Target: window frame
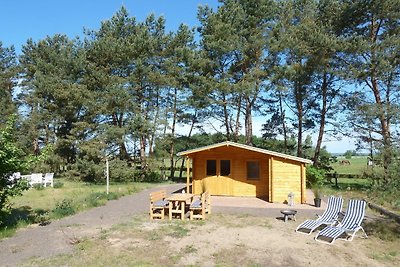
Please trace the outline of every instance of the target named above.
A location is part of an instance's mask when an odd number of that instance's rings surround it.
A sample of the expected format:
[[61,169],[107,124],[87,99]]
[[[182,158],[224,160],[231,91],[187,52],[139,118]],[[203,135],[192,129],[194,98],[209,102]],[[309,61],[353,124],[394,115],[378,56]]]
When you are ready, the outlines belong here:
[[[219,166],[219,175],[221,176],[225,176],[229,177],[231,174],[232,169],[231,168],[231,160],[229,159],[222,159],[218,162],[220,163]],[[229,162],[229,173],[227,174],[222,174],[222,168],[223,164],[221,163],[224,162],[222,161]]]
[[[207,159],[206,162],[206,166],[205,170],[206,176],[216,176],[217,174],[217,168],[218,170],[217,166],[218,168],[217,164],[217,160],[215,159]],[[212,161],[215,162],[215,173],[213,174],[209,174],[209,165],[208,163]]]
[[[259,161],[257,160],[247,160],[246,163],[246,176],[247,180],[256,181],[260,180],[261,178],[261,166]],[[255,164],[257,165],[253,165],[258,167],[257,172],[257,176],[258,177],[251,175],[248,174],[252,174],[248,172],[250,171],[249,164]],[[251,170],[254,171],[255,171],[255,169]],[[254,172],[253,174],[255,174]]]

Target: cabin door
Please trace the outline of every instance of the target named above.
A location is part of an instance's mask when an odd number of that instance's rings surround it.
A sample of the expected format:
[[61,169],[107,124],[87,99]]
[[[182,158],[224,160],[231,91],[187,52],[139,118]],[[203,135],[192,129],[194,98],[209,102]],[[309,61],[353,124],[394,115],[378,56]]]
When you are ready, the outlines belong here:
[[231,173],[231,160],[224,159],[220,160],[216,160],[207,160],[206,169],[206,176],[205,186],[206,190],[210,192],[213,195],[226,195],[228,196],[233,194],[233,181],[230,177]]

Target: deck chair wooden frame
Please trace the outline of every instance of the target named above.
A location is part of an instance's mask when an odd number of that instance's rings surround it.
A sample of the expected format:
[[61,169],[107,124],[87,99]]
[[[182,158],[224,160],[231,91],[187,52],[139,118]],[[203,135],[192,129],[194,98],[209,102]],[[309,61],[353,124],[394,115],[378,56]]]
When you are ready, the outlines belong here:
[[310,235],[314,231],[324,226],[331,226],[338,223],[338,218],[342,210],[343,203],[343,199],[341,197],[329,196],[326,209],[322,215],[315,220],[307,220],[302,223],[297,227],[295,231],[299,233]]
[[150,219],[152,220],[155,218],[164,219],[165,217],[165,211],[168,207],[168,202],[166,199],[167,195],[165,190],[161,190],[154,192],[150,193]]

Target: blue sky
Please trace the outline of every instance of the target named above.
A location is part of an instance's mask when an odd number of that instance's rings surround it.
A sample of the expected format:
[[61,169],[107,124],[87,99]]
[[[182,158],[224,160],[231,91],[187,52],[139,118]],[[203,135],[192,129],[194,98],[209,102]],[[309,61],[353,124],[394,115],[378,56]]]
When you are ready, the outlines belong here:
[[[3,47],[15,46],[17,54],[20,54],[21,48],[30,37],[35,41],[43,39],[47,36],[51,36],[58,33],[65,34],[71,38],[78,36],[83,37],[83,29],[99,29],[101,21],[109,19],[123,6],[127,8],[129,15],[135,17],[139,21],[143,21],[149,14],[153,13],[157,16],[164,16],[166,19],[166,27],[168,31],[175,31],[181,23],[186,24],[191,27],[199,25],[197,18],[197,10],[199,5],[207,5],[215,9],[218,7],[218,0],[103,0],[1,0],[0,19],[0,41],[3,43]],[[332,141],[324,142],[330,152],[340,153],[350,149],[354,149],[354,144],[352,139],[345,139],[341,141]],[[265,118],[259,117],[255,117],[253,122],[254,134],[259,135],[262,124],[265,123]],[[313,142],[316,143],[316,136],[313,136]]]
[[192,26],[198,25],[197,14],[198,5],[207,5],[214,8],[218,6],[218,0],[106,0],[2,0],[0,12],[0,41],[2,41],[4,47],[15,46],[17,54],[19,54],[22,46],[26,43],[27,39],[31,38],[36,41],[58,33],[65,34],[72,38],[76,36],[83,37],[83,28],[94,29],[99,29],[101,21],[109,19],[124,5],[131,16],[136,17],[138,21],[143,21],[149,14],[153,13],[157,16],[164,16],[166,19],[166,24],[167,30],[176,30],[181,22],[182,23]]

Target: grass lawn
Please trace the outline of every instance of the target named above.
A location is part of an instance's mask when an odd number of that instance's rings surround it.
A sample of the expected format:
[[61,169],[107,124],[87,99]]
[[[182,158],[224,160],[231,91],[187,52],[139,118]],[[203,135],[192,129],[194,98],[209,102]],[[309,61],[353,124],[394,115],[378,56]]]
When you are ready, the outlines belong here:
[[[361,175],[366,169],[367,171],[367,163],[368,161],[366,156],[355,156],[350,159],[346,159],[343,157],[338,157],[337,159],[338,161],[332,164],[334,171],[340,174],[352,174]],[[350,165],[342,165],[339,163],[343,160],[348,160],[350,163]]]
[[125,183],[111,184],[109,190],[109,195],[106,194],[106,185],[98,185],[87,183],[70,181],[62,179],[56,179],[55,184],[63,185],[58,188],[47,187],[33,188],[23,192],[23,195],[12,199],[13,205],[13,209],[10,215],[6,218],[4,227],[0,231],[0,238],[8,237],[14,234],[18,228],[27,226],[32,223],[44,223],[49,220],[56,219],[98,206],[103,205],[109,200],[118,198],[122,196],[134,193],[154,186],[154,184],[146,183]]

